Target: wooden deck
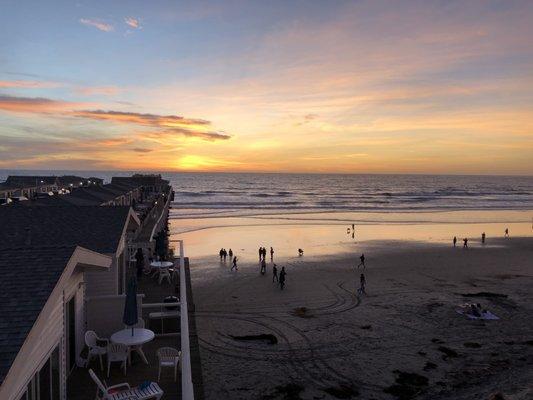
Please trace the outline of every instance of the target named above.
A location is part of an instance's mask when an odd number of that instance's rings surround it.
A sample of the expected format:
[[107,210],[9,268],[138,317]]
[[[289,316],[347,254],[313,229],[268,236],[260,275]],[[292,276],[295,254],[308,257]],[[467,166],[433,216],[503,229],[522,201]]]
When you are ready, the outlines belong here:
[[[108,386],[126,382],[132,386],[136,386],[145,381],[150,381],[157,382],[158,374],[158,368],[156,352],[158,348],[167,346],[180,349],[180,337],[156,337],[153,341],[143,345],[143,350],[149,362],[149,366],[145,364],[135,352],[132,353],[132,365],[127,367],[127,374],[125,377],[119,363],[113,363],[111,367],[110,378],[106,377],[107,369],[105,357],[104,358],[104,371],[100,370],[99,360],[95,358],[91,362],[90,366],[100,379],[106,382]],[[76,368],[71,374],[68,379],[67,390],[67,398],[79,400],[94,400],[96,392],[96,385],[91,378],[86,368]],[[174,382],[173,369],[169,368],[163,368],[161,379],[158,383],[164,392],[162,399],[181,399],[180,370],[178,374],[177,382]]]

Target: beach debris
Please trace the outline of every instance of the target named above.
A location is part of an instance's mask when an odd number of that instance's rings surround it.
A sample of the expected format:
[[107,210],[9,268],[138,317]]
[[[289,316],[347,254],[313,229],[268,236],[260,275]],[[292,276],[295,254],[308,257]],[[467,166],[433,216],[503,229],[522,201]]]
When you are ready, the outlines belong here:
[[480,344],[476,342],[466,342],[463,344],[465,347],[472,348],[480,348],[482,347],[481,344]]
[[348,399],[359,396],[359,392],[358,389],[353,387],[344,385],[341,385],[337,387],[330,387],[322,390],[325,392],[336,398],[341,399]]
[[397,375],[394,384],[384,389],[384,392],[392,395],[401,400],[406,400],[411,399],[418,395],[428,384],[429,381],[427,377],[418,374],[396,370],[392,371]]
[[294,383],[286,383],[288,384],[276,386],[274,394],[263,395],[262,398],[263,400],[272,399],[279,399],[281,395],[283,399],[288,400],[294,400],[301,399],[300,394],[304,389],[302,385]]
[[433,363],[434,362],[427,361],[423,369],[425,370],[423,371],[427,371],[438,368],[437,367],[437,364]]
[[313,316],[312,314],[308,308],[304,307],[298,307],[293,310],[292,315],[302,318],[315,318],[314,314]]
[[446,360],[448,358],[455,358],[459,357],[459,353],[458,353],[454,350],[444,346],[440,346],[436,349],[439,351],[445,354],[442,356],[443,360]]
[[243,341],[263,341],[267,342],[272,345],[278,343],[278,340],[276,336],[272,334],[259,334],[257,335],[252,335],[236,336],[230,335],[234,340]]
[[466,293],[461,295],[464,297],[475,297],[494,298],[506,298],[509,296],[505,294],[494,293],[490,292],[478,292],[476,293]]

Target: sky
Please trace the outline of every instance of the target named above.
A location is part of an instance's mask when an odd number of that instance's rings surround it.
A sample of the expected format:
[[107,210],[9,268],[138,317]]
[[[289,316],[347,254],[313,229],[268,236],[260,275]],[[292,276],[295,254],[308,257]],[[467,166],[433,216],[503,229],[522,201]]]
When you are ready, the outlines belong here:
[[0,169],[127,170],[261,172],[493,174],[533,174],[533,1],[494,1],[380,1],[187,1],[54,1],[0,0]]

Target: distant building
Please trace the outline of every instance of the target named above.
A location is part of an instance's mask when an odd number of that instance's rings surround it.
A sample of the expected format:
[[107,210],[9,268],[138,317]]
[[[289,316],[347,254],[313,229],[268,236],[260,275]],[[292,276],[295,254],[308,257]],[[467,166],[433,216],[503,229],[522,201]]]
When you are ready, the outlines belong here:
[[161,174],[135,174],[130,177],[113,177],[111,183],[114,184],[127,184],[132,185],[142,186],[147,193],[151,192],[160,193],[166,191],[169,186],[169,181],[162,179]]

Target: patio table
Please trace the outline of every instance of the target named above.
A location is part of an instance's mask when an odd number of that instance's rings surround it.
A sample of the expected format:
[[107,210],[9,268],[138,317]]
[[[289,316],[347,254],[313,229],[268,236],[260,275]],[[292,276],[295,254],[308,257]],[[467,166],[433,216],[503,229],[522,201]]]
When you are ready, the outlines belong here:
[[[133,336],[132,333],[132,328],[127,328],[114,333],[110,338],[112,342],[116,343],[120,343],[126,345],[130,349],[131,347],[135,347],[135,349],[139,354],[142,360],[147,364],[149,364],[147,359],[142,349],[141,345],[153,340],[155,336],[154,332],[148,329],[142,328],[133,328]],[[129,352],[130,363],[131,365],[131,350]]]

